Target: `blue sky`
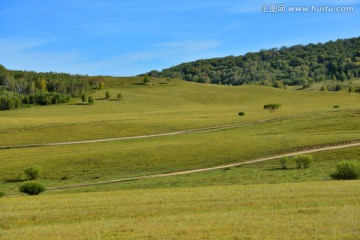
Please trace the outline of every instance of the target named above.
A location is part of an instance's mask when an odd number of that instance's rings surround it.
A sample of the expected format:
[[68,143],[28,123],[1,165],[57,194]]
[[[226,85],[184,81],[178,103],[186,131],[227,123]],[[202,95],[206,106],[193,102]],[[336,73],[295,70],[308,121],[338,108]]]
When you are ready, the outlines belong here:
[[[0,63],[9,69],[63,72],[96,75],[128,76],[140,74],[154,69],[159,70],[185,62],[200,59],[232,55],[236,56],[251,51],[291,45],[324,42],[331,40],[360,36],[360,0],[291,0],[178,0],[53,0],[0,0]],[[296,13],[287,11],[290,6],[353,6],[355,11],[349,13],[319,12],[307,12]],[[262,13],[262,5],[285,4],[287,10],[283,13]]]

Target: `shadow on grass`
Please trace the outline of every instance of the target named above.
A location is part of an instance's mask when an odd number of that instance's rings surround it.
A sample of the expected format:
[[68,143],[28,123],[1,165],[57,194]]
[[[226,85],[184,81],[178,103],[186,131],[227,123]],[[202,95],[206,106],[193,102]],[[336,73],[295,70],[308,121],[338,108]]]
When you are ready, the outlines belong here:
[[92,104],[84,103],[86,104],[80,103],[72,103],[67,105],[81,106],[91,105]]
[[4,178],[3,183],[16,183],[28,181],[28,179],[5,179]]

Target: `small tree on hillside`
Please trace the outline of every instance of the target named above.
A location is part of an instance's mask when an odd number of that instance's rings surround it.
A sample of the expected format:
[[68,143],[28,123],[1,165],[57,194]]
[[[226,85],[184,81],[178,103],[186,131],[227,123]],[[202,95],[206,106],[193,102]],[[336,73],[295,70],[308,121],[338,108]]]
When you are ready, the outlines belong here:
[[105,84],[103,83],[105,82],[100,82],[99,85],[99,89],[103,89]]
[[85,103],[86,105],[87,99],[87,97],[85,93],[81,95],[81,99],[84,105]]
[[350,92],[348,93],[354,93],[355,92],[355,88],[352,84],[352,86],[350,86],[348,91]]
[[120,100],[122,98],[122,94],[120,93],[117,94],[117,99]]
[[285,89],[283,82],[284,81],[279,80],[277,81],[275,81],[273,85],[273,87],[283,89]]
[[143,79],[143,83],[146,85],[148,85],[150,82],[149,76],[147,75],[145,75]]
[[89,96],[88,101],[89,104],[94,104],[94,98],[91,96]]
[[271,113],[275,112],[277,110],[281,107],[281,104],[266,104],[268,105],[264,105],[263,109],[267,110]]
[[105,95],[106,99],[109,99],[111,96],[109,91],[106,91]]
[[37,166],[32,166],[24,170],[24,172],[30,180],[36,180],[39,176],[41,172],[41,168]]

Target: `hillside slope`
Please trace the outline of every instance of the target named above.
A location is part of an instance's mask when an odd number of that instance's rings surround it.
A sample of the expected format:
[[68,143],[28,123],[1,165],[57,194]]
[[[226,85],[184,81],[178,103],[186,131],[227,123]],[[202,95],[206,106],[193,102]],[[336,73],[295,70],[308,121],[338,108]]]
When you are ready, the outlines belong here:
[[265,85],[269,85],[273,84],[277,81],[281,81],[285,84],[292,85],[306,85],[328,79],[337,80],[348,80],[354,77],[360,76],[360,37],[345,39],[323,43],[303,45],[297,45],[290,47],[274,48],[252,53],[248,53],[242,56],[230,56],[222,58],[216,58],[185,63],[164,70],[160,72],[152,71],[148,75],[155,77],[172,78],[176,77],[189,81],[205,83],[241,85],[249,83],[260,82]]

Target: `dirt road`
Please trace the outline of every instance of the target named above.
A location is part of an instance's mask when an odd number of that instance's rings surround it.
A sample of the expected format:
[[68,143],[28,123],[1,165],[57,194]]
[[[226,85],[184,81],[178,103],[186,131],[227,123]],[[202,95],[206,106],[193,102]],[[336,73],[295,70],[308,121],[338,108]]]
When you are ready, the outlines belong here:
[[90,183],[80,184],[71,185],[48,188],[47,191],[64,189],[84,187],[91,186],[106,184],[116,183],[139,180],[164,177],[175,176],[189,174],[209,171],[229,168],[234,167],[261,162],[272,160],[284,157],[289,157],[298,155],[307,154],[324,151],[340,149],[360,146],[360,140],[354,141],[350,143],[346,143],[335,145],[330,146],[326,146],[304,150],[277,155],[269,157],[261,158],[247,161],[243,162],[229,164],[212,167],[196,169],[183,171],[173,172],[161,174],[149,175],[137,177],[120,179],[106,181],[102,181]]

